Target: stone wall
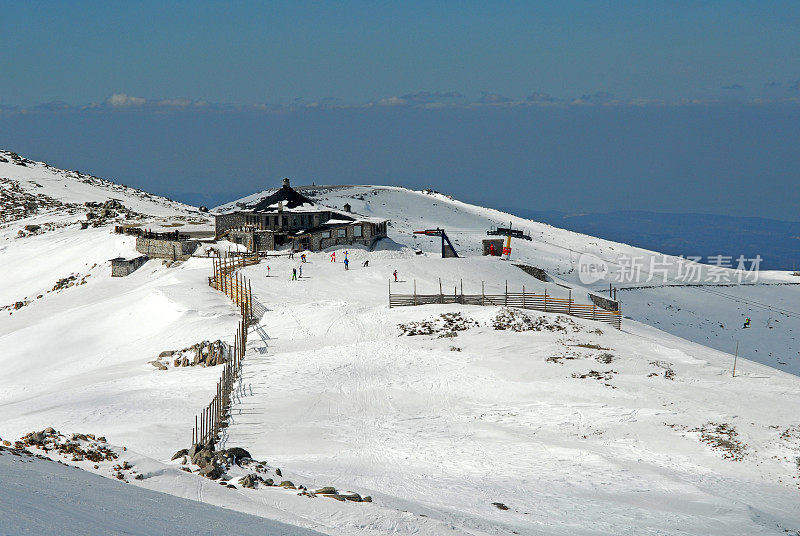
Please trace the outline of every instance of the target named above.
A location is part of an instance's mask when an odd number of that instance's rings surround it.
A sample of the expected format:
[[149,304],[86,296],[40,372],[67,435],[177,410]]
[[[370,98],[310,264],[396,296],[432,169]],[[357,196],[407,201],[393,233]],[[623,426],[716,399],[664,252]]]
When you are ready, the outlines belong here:
[[142,255],[133,259],[124,259],[122,258],[112,259],[111,264],[111,273],[112,277],[125,277],[146,263],[149,259],[146,255]]
[[[347,225],[329,230],[331,237],[323,237],[323,231],[312,232],[309,249],[313,251],[319,251],[326,248],[338,245],[348,245],[359,244],[371,249],[375,241],[386,236],[386,232],[378,232],[378,224],[364,222]],[[355,227],[361,226],[361,236],[355,236]],[[340,230],[344,230],[345,236],[339,236]]]
[[137,237],[136,244],[136,250],[146,255],[151,258],[160,258],[172,260],[185,260],[189,258],[199,245],[199,242],[192,240],[160,240]]
[[243,225],[243,218],[237,213],[231,213],[229,214],[224,214],[215,216],[215,230],[217,235],[229,229]]
[[514,264],[514,265],[535,278],[545,282],[549,280],[549,279],[546,273],[543,269],[529,265],[521,264]]
[[593,294],[589,294],[591,301],[596,305],[606,310],[615,311],[619,311],[619,302],[614,300]]

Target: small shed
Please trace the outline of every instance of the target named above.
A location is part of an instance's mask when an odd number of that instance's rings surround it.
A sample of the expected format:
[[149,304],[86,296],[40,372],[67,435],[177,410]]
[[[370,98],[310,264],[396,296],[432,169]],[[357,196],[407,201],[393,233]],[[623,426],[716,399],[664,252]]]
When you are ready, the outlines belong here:
[[128,259],[121,257],[111,259],[111,273],[112,277],[124,277],[130,274],[147,262],[149,259],[145,254],[140,256]]
[[483,255],[486,256],[492,255],[497,256],[501,256],[503,248],[503,239],[483,239],[482,242]]

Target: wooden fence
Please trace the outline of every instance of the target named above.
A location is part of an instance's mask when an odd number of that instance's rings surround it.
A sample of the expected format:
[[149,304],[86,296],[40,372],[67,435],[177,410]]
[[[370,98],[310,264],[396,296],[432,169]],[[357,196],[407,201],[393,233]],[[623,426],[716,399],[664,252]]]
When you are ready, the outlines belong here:
[[208,445],[217,441],[221,432],[228,424],[227,420],[230,404],[235,382],[241,373],[242,360],[246,349],[247,331],[247,324],[243,318],[235,334],[235,341],[229,358],[224,364],[223,372],[217,384],[215,395],[207,407],[202,410],[200,415],[195,417],[195,424],[192,434],[192,445],[199,443]]
[[248,327],[253,317],[253,300],[250,282],[236,271],[240,268],[258,263],[258,257],[244,255],[228,258],[215,258],[213,266],[214,275],[208,278],[210,286],[224,293],[240,308],[242,319],[237,329],[230,357],[225,363],[222,374],[216,386],[216,393],[209,405],[195,418],[195,424],[192,434],[192,444],[200,443],[207,445],[217,441],[223,428],[227,427],[231,398],[235,383],[241,372],[242,362],[246,349]]
[[593,304],[577,304],[571,299],[555,298],[547,294],[534,294],[526,293],[524,289],[522,293],[515,293],[506,291],[502,294],[466,294],[455,291],[451,294],[417,294],[415,284],[415,292],[411,294],[392,294],[390,285],[389,298],[389,308],[395,307],[431,304],[459,304],[489,306],[501,306],[537,310],[547,312],[561,313],[581,318],[603,322],[621,329],[621,312],[602,309]]
[[244,276],[236,272],[240,268],[260,263],[257,255],[255,256],[239,256],[213,259],[213,270],[214,275],[208,278],[208,285],[224,293],[241,308],[243,317],[250,320],[253,307],[252,291],[250,281]]

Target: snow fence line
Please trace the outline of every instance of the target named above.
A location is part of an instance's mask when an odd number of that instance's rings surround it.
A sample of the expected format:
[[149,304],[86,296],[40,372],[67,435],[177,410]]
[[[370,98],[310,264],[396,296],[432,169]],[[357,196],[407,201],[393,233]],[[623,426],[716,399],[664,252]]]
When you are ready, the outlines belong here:
[[392,294],[391,289],[391,282],[389,289],[389,307],[413,306],[431,304],[459,304],[489,306],[502,306],[566,314],[574,317],[603,322],[621,330],[621,311],[604,310],[595,304],[577,304],[571,299],[555,298],[546,294],[533,294],[525,292],[523,287],[523,293],[509,293],[506,287],[504,294],[487,294],[483,292],[479,294],[463,294],[463,287],[460,293],[446,294],[416,294],[416,281],[413,294]]
[[217,384],[215,395],[209,404],[195,419],[195,424],[192,433],[192,446],[199,443],[206,445],[216,443],[223,428],[227,427],[232,393],[234,389],[234,384],[241,374],[242,362],[246,349],[247,329],[253,316],[253,303],[251,285],[248,279],[236,271],[240,268],[259,263],[259,257],[242,255],[229,258],[213,258],[213,276],[209,277],[209,286],[224,293],[240,308],[241,320],[235,334],[231,359],[225,362],[222,374]]

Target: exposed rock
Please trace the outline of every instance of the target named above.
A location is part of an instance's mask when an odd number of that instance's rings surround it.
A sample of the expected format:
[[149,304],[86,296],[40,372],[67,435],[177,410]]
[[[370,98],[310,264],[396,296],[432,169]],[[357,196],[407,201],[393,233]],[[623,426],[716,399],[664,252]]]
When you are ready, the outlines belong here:
[[256,483],[260,480],[257,474],[251,473],[239,479],[239,484],[243,487],[252,489],[256,487]]
[[336,494],[326,494],[322,496],[324,497],[331,498],[343,502],[346,500],[346,497],[342,495]]
[[23,228],[27,231],[30,232],[34,232],[34,233],[40,230],[40,226],[38,225],[27,225]]
[[333,487],[324,487],[319,489],[318,489],[314,492],[317,494],[335,494],[337,490]]
[[509,510],[509,507],[502,503],[498,502],[493,502],[492,504],[496,507],[501,510]]
[[184,456],[188,454],[188,450],[186,449],[182,449],[178,451],[172,456],[171,460],[175,460],[180,457]]
[[372,500],[371,496],[366,496],[362,497],[362,502],[367,502],[371,503],[372,501]]
[[294,484],[290,481],[282,481],[280,485],[280,486],[285,488],[288,489],[297,489]]
[[57,433],[55,429],[51,427],[47,427],[44,431],[45,434],[55,434]]
[[200,469],[199,474],[208,478],[212,479],[216,479],[223,475],[223,469],[220,467],[212,464],[208,464]]
[[281,470],[278,468],[277,469],[276,467],[275,472],[277,476],[282,476]]
[[253,459],[249,452],[244,449],[240,447],[232,447],[225,451],[229,456],[233,456],[236,461],[244,459]]
[[187,455],[191,458],[193,458],[196,453],[205,449],[206,447],[201,443],[194,443],[188,450]]
[[160,370],[168,370],[168,367],[159,361],[155,360],[150,362],[150,364]]
[[162,351],[159,355],[158,357],[170,357],[176,352],[173,350],[168,350],[166,351]]
[[30,443],[38,444],[42,444],[44,441],[45,437],[45,433],[42,431],[38,432],[34,432],[29,435],[28,439]]

